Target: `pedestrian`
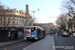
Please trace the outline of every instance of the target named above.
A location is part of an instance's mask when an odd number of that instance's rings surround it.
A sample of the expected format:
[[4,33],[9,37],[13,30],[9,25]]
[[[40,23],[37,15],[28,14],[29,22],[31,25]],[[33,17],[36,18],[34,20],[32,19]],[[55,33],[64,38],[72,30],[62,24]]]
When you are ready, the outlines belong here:
[[56,32],[55,34],[57,37],[58,32]]
[[59,33],[58,31],[58,35],[59,37]]
[[9,30],[8,34],[9,32],[8,36],[10,41],[11,39],[11,35]]
[[50,34],[51,36],[51,33]]
[[17,31],[15,31],[15,41],[17,39],[18,35]]

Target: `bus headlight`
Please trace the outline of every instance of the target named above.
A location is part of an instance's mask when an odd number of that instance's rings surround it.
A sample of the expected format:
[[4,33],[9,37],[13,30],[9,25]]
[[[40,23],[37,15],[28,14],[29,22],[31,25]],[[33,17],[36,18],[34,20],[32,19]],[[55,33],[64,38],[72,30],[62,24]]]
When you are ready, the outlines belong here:
[[38,39],[36,36],[35,39]]
[[25,40],[27,39],[25,38],[24,38]]

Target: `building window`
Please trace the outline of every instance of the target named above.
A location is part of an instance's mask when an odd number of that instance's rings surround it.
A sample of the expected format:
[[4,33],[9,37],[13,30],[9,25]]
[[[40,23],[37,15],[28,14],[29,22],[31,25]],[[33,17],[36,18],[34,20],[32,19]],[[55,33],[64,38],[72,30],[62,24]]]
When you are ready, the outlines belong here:
[[18,11],[17,12],[18,14]]
[[2,20],[1,23],[2,25]]
[[19,13],[21,14],[21,10]]
[[8,21],[10,18],[11,17],[8,17]]
[[15,21],[12,22],[15,23]]
[[0,25],[1,23],[3,21],[0,21]]
[[0,10],[1,13],[3,11],[1,10]]
[[6,19],[4,16],[4,21]]
[[13,17],[13,21],[15,18],[16,17]]
[[0,17],[0,20],[2,20],[2,17]]
[[10,23],[10,21],[7,22]]
[[6,21],[3,22],[6,23]]

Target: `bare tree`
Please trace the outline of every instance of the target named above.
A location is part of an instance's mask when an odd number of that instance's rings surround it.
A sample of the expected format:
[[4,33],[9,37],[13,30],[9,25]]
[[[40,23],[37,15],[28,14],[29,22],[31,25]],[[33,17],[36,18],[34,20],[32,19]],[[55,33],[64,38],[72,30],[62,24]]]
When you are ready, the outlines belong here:
[[32,23],[37,23],[38,19],[34,17],[33,16]]
[[63,0],[61,6],[62,6],[61,10],[62,8],[65,12],[64,13],[69,16],[72,17],[74,17],[75,15],[75,0]]
[[21,20],[24,25],[24,26],[28,26],[33,25],[33,24],[36,19],[34,17],[32,20],[32,17],[25,17],[21,18]]
[[65,29],[66,29],[67,20],[67,16],[65,15],[61,15],[60,17],[59,15],[56,21],[57,26],[61,27],[60,28],[60,30]]
[[[61,7],[62,11],[61,9],[62,13],[63,13],[70,17],[73,17],[74,19],[75,15],[75,0],[62,0]],[[72,27],[73,21],[72,23],[73,18],[71,21],[70,19],[68,23],[67,21],[68,25],[68,29],[71,29],[72,31]]]

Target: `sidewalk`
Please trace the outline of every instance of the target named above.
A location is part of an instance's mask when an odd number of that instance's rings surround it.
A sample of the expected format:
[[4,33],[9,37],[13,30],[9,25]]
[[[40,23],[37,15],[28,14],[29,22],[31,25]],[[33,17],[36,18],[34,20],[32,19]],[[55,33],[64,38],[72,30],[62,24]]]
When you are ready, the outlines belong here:
[[46,36],[46,37],[36,42],[25,48],[22,50],[55,50],[55,48],[53,48],[55,45],[54,41],[54,37],[49,35]]
[[24,38],[20,38],[20,39],[8,41],[2,42],[0,42],[0,47],[8,45],[15,43],[20,42],[24,40]]

